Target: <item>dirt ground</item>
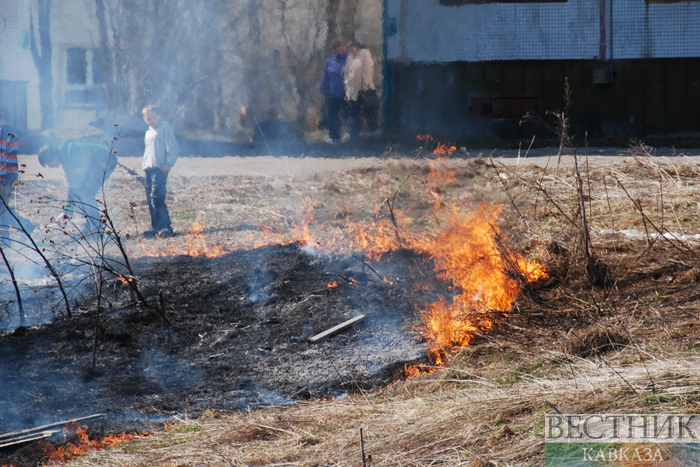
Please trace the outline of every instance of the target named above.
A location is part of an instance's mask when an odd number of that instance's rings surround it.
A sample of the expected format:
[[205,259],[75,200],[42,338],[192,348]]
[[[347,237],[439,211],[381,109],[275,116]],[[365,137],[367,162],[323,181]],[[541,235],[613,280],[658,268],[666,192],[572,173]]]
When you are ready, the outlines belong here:
[[[182,157],[170,176],[168,202],[177,236],[167,239],[142,239],[147,213],[138,177],[139,157],[125,157],[107,186],[107,198],[148,305],[134,303],[127,289],[111,278],[104,296],[106,309],[96,326],[94,296],[82,291],[70,320],[60,313],[61,299],[49,293],[40,315],[51,318],[46,309],[58,310],[56,323],[13,329],[0,336],[0,431],[11,431],[100,412],[107,415],[90,427],[93,436],[200,416],[197,430],[207,430],[204,414],[218,414],[211,429],[221,429],[221,414],[231,414],[231,423],[254,423],[238,414],[263,406],[296,407],[257,424],[274,427],[239,437],[207,454],[160,456],[160,465],[204,465],[266,465],[302,462],[306,447],[317,446],[315,465],[353,464],[338,438],[316,435],[302,400],[337,397],[329,406],[309,406],[309,410],[367,411],[363,421],[376,410],[402,418],[375,398],[407,401],[430,397],[428,386],[466,404],[462,410],[434,400],[434,407],[468,418],[474,433],[455,432],[459,427],[422,429],[425,436],[459,440],[447,451],[427,438],[422,441],[420,465],[455,460],[451,455],[537,466],[543,443],[532,438],[544,403],[523,394],[569,384],[585,373],[595,395],[587,408],[552,389],[550,397],[570,410],[609,410],[614,400],[630,409],[648,409],[647,401],[656,402],[654,410],[697,410],[697,371],[691,370],[700,336],[696,233],[700,233],[700,156],[691,152],[651,157],[641,149],[588,149],[598,155],[578,160],[584,183],[579,191],[570,155],[559,160],[554,149],[523,152],[458,152],[448,161],[437,160],[430,151],[381,152],[372,157]],[[466,212],[485,202],[501,207],[499,223],[512,249],[546,265],[551,278],[520,295],[508,318],[491,333],[478,333],[471,347],[451,350],[447,368],[386,389],[386,385],[405,378],[404,365],[429,361],[421,308],[441,296],[451,300],[457,292],[450,280],[439,280],[432,257],[406,248],[391,249],[376,258],[361,248],[340,249],[350,235],[349,221],[363,223],[395,216],[399,234],[437,235],[445,228],[446,213],[435,206]],[[41,227],[49,245],[56,204],[35,200],[62,196],[66,188],[59,169],[38,168],[35,156],[24,156],[24,182],[17,194],[18,210]],[[34,443],[0,451],[0,464],[36,465],[44,452]],[[408,465],[407,459],[391,461],[380,431],[390,434],[395,427],[376,428],[371,443],[378,465]],[[367,316],[360,324],[317,344],[309,344],[308,337],[359,314]],[[593,263],[582,260],[581,198],[587,211]],[[275,442],[295,444],[268,456],[260,451],[257,442]],[[610,380],[615,390],[643,396],[604,397]],[[130,465],[156,465],[145,447],[141,456]],[[297,427],[311,433],[303,443],[291,434]],[[619,367],[627,379],[601,370]],[[596,377],[583,368],[590,363],[600,370]],[[505,436],[509,441],[498,446],[490,442]],[[664,402],[652,396],[666,390]],[[358,397],[368,405],[357,410]],[[254,412],[247,417],[264,417],[264,412]],[[513,400],[505,408],[496,401]],[[492,385],[491,395],[479,391]]]
[[[193,177],[228,176],[259,176],[279,178],[296,178],[323,172],[336,172],[355,168],[377,166],[388,160],[395,160],[407,155],[412,156],[411,151],[389,150],[386,155],[380,150],[375,150],[371,154],[360,157],[345,156],[340,150],[331,150],[340,153],[338,157],[306,157],[302,155],[298,157],[280,156],[240,156],[206,157],[196,156],[182,157],[172,171],[172,176]],[[492,150],[457,151],[452,162],[446,163],[457,165],[463,163],[464,159],[490,156],[505,165],[532,164],[542,167],[559,165],[570,168],[573,164],[573,158],[566,154],[559,160],[556,148],[539,148],[530,150]],[[588,160],[593,167],[603,164],[618,164],[630,158],[628,148],[575,148],[577,155]],[[24,179],[34,179],[39,172],[48,180],[63,180],[63,174],[60,168],[54,169],[40,166],[35,156],[27,155],[22,158],[22,163],[26,165]],[[700,156],[700,150],[675,150],[671,148],[659,148],[654,150],[654,154],[660,157],[674,157],[697,161]],[[134,156],[120,158],[120,163],[131,170],[140,171],[141,158]],[[115,176],[127,177],[125,173],[117,171]]]

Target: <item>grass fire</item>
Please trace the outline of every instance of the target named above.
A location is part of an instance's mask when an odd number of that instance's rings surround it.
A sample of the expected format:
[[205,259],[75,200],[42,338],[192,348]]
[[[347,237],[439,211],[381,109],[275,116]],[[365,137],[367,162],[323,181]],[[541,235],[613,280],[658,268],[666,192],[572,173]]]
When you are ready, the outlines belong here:
[[[240,157],[219,158],[210,172],[194,174],[202,159],[185,157],[171,175],[170,211],[177,236],[143,239],[138,231],[148,218],[147,206],[133,202],[140,182],[119,167],[106,188],[132,271],[103,277],[99,303],[93,285],[70,297],[71,317],[65,315],[60,291],[46,274],[31,284],[46,297],[41,304],[26,299],[27,326],[8,326],[0,338],[0,422],[6,435],[64,420],[103,414],[64,432],[61,426],[41,429],[52,433],[40,445],[35,441],[0,448],[0,465],[215,465],[359,465],[363,458],[374,465],[537,465],[543,453],[542,419],[554,407],[565,413],[618,411],[659,413],[700,411],[697,345],[699,338],[696,202],[700,172],[694,156],[652,157],[640,146],[599,158],[553,152],[480,154],[425,137],[418,145],[385,151],[380,158],[255,158],[254,164]],[[63,187],[46,172],[41,182],[29,179],[21,188],[21,200],[37,199]],[[50,225],[50,213],[40,207],[30,212],[33,222]],[[610,280],[596,283],[592,265],[606,271]],[[58,264],[66,268],[83,257],[77,254]],[[132,280],[144,299],[133,296]],[[106,257],[119,257],[113,244]],[[139,162],[123,156],[127,168]],[[8,310],[4,323],[17,322]]]
[[[436,302],[426,304],[420,311],[423,323],[420,328],[432,347],[430,353],[434,364],[444,364],[448,351],[468,345],[476,334],[485,333],[497,328],[500,320],[505,319],[519,293],[530,284],[548,276],[544,265],[527,259],[522,254],[511,251],[498,226],[498,217],[504,206],[484,202],[465,212],[457,204],[445,204],[442,199],[443,188],[454,180],[455,174],[440,165],[457,150],[453,144],[435,141],[428,135],[419,135],[416,140],[435,145],[432,154],[437,157],[427,160],[430,170],[420,182],[426,189],[421,191],[432,203],[433,225],[427,228],[414,225],[411,219],[394,206],[395,199],[385,198],[368,222],[347,219],[346,226],[329,237],[314,233],[312,206],[308,206],[304,221],[285,231],[260,225],[255,246],[274,244],[284,238],[291,239],[288,243],[311,245],[332,254],[358,254],[377,261],[390,251],[405,249],[432,259],[436,278],[450,284],[456,292],[451,300],[441,295]],[[184,248],[172,245],[170,250],[150,251],[149,256],[169,256],[178,255],[216,257],[236,249],[249,248],[251,244],[207,245],[202,233],[205,227],[195,220],[191,232],[187,233]],[[390,284],[390,278],[382,277],[383,281]],[[338,286],[335,280],[328,288]]]

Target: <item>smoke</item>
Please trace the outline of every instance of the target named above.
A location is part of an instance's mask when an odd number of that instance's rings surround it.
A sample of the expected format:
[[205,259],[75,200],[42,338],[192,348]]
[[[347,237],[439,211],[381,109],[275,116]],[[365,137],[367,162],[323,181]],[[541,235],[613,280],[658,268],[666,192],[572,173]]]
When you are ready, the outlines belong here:
[[251,274],[247,275],[249,294],[248,299],[253,303],[264,302],[275,296],[269,290],[273,283],[273,278],[269,270],[267,261],[254,268]]
[[[381,0],[344,0],[330,4],[321,0],[280,0],[269,2],[242,0],[219,2],[200,0],[185,2],[175,0],[108,2],[97,0],[82,10],[53,15],[50,30],[56,46],[70,42],[66,66],[68,78],[55,77],[56,90],[67,103],[95,106],[99,118],[109,125],[108,118],[116,116],[139,116],[142,106],[153,103],[165,109],[166,118],[187,138],[202,137],[214,133],[231,137],[249,136],[256,122],[287,122],[301,126],[308,109],[321,107],[320,85],[325,60],[331,53],[330,42],[338,36],[347,40],[362,39],[377,58],[382,53]],[[75,128],[94,120],[77,111],[60,112],[60,127]],[[77,32],[69,27],[78,20],[83,27]]]
[[[43,260],[35,248],[14,242],[10,248],[6,248],[5,253],[11,266],[14,277],[14,283],[9,269],[3,264],[0,270],[0,295],[2,302],[0,306],[0,331],[11,331],[20,326],[31,326],[47,323],[57,318],[66,316],[66,308],[58,284],[49,272]],[[92,268],[84,259],[56,257],[52,253],[42,241],[40,248],[44,248],[44,254],[49,254],[51,264],[59,275],[67,293],[68,300],[72,308],[83,301],[90,300],[94,293],[94,288],[91,279]],[[20,301],[24,316],[20,317]],[[80,308],[75,308],[75,314],[81,313]],[[19,292],[18,298],[15,282]]]

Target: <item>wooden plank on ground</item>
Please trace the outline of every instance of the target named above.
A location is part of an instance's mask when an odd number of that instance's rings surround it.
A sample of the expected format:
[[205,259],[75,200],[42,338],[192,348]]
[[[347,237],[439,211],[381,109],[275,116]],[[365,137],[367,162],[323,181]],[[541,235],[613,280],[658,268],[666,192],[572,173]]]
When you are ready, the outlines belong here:
[[335,334],[342,331],[363,320],[366,316],[361,314],[350,319],[316,335],[309,338],[308,340],[313,343]]
[[0,448],[2,448],[18,444],[20,444],[40,439],[49,437],[57,433],[63,432],[60,430],[45,430],[40,432],[34,432],[6,440],[0,442]]
[[103,414],[97,414],[93,415],[60,421],[32,428],[12,432],[0,433],[0,448],[48,437],[63,430],[51,430],[48,428],[56,427],[69,424],[70,423],[82,421],[103,416]]

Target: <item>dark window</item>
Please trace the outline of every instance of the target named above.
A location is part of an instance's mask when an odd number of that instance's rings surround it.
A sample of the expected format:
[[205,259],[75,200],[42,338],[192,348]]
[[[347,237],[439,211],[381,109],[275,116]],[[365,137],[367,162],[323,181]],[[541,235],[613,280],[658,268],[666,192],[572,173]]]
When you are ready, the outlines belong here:
[[88,50],[84,48],[70,48],[66,50],[66,83],[72,85],[84,85],[88,84]]
[[97,62],[95,50],[91,49],[76,47],[66,49],[66,76],[65,103],[68,105],[84,105],[89,104],[95,100],[95,86],[98,81],[98,75]]

